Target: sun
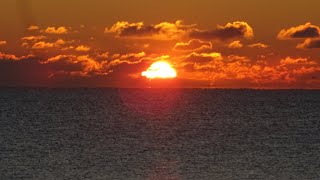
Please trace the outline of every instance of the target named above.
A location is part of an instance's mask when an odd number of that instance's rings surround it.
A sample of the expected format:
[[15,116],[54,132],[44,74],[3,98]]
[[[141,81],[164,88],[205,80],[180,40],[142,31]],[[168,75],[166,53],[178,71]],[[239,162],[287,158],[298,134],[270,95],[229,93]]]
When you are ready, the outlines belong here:
[[175,69],[172,66],[172,65],[167,62],[163,61],[159,61],[154,63],[147,69],[147,70],[141,73],[141,75],[149,79],[170,79],[175,78],[177,77],[177,73]]

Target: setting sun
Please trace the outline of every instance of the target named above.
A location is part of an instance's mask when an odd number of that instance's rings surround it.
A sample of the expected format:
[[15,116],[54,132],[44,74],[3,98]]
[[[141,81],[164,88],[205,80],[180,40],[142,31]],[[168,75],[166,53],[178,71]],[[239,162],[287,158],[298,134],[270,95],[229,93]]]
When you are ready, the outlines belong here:
[[173,78],[177,77],[177,75],[176,70],[168,63],[163,61],[159,61],[154,63],[147,69],[147,70],[141,73],[141,75],[149,79],[162,78],[160,79]]

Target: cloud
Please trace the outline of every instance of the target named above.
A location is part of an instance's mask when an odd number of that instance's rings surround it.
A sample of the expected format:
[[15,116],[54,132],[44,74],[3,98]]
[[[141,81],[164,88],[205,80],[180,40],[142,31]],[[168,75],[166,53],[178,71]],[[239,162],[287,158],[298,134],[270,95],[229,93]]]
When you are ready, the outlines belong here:
[[48,42],[40,41],[41,42],[36,42],[32,47],[32,49],[45,49],[49,48],[60,47],[60,46],[65,44],[67,42],[63,41],[65,40],[59,39],[58,40],[52,43]]
[[194,52],[190,54],[185,57],[183,61],[185,62],[198,63],[205,63],[217,60],[221,60],[222,56],[221,53],[214,52],[210,53],[196,53]]
[[318,62],[309,58],[301,57],[286,57],[271,63],[266,60],[259,61],[251,60],[248,56],[234,55],[223,56],[218,52],[206,53],[199,53],[193,52],[188,55],[170,56],[161,56],[154,54],[147,54],[142,51],[137,53],[117,54],[113,55],[106,52],[100,59],[91,55],[77,55],[67,54],[54,55],[49,58],[30,56],[19,56],[11,54],[0,53],[0,85],[25,85],[23,83],[41,86],[42,85],[53,85],[57,81],[67,86],[77,85],[81,84],[85,86],[96,85],[94,79],[98,78],[108,78],[101,81],[105,85],[113,85],[114,81],[118,85],[126,85],[127,81],[131,83],[134,78],[139,78],[142,71],[144,70],[152,63],[159,60],[168,60],[174,63],[180,77],[191,80],[205,82],[216,87],[235,88],[257,88],[320,88],[320,66]]
[[278,39],[283,40],[299,38],[313,38],[320,37],[320,28],[317,26],[313,25],[309,22],[305,23],[307,24],[296,26],[298,27],[292,27],[289,29],[284,29],[280,31],[277,37]]
[[75,50],[79,52],[86,52],[90,51],[91,48],[87,46],[81,45],[75,48]]
[[60,50],[64,51],[72,50],[76,47],[72,46],[67,46],[69,47],[65,47]]
[[67,34],[69,31],[67,28],[62,26],[63,27],[50,27],[46,28],[43,32],[47,33],[48,34]]
[[125,59],[140,58],[147,56],[146,55],[146,53],[145,52],[141,52],[139,53],[130,53],[123,55],[122,55],[118,58],[122,60]]
[[[295,53],[290,51],[269,52],[257,54],[247,48],[268,48],[267,44],[259,43],[252,44],[243,39],[253,37],[253,33],[246,33],[246,27],[242,27],[239,23],[232,23],[210,30],[202,29],[193,25],[186,25],[176,22],[170,23],[166,22],[153,25],[146,25],[142,23],[128,23],[114,28],[106,28],[106,33],[110,34],[107,42],[98,37],[94,38],[84,30],[78,30],[79,34],[73,34],[77,28],[67,28],[68,35],[59,40],[63,36],[57,35],[51,35],[44,32],[46,28],[24,34],[18,42],[8,41],[10,43],[24,43],[24,48],[10,49],[8,54],[0,52],[0,69],[10,72],[12,76],[20,76],[39,71],[43,72],[37,76],[48,76],[53,79],[59,78],[64,79],[76,79],[80,83],[86,83],[96,77],[110,77],[111,81],[106,81],[104,85],[114,82],[125,84],[128,77],[139,78],[142,71],[155,61],[164,59],[172,63],[179,73],[180,77],[197,81],[213,83],[220,87],[251,87],[255,86],[268,87],[286,87],[299,85],[299,87],[320,87],[320,67],[316,60],[310,58],[316,57],[315,51],[300,51]],[[306,38],[296,47],[307,49],[319,47],[319,38]],[[200,39],[190,38],[194,32],[216,32],[209,39],[204,37]],[[232,47],[247,47],[239,54],[229,55],[238,51],[226,50],[228,44]],[[301,56],[305,55],[306,57],[279,57],[290,52],[296,55],[300,52]],[[30,53],[35,53],[36,58],[21,57],[21,53]],[[10,85],[8,74],[0,72],[2,79],[7,79]],[[217,44],[217,52],[213,51],[213,43]],[[148,50],[142,47],[147,43]],[[171,41],[153,41],[155,40],[173,40]],[[14,78],[10,81],[18,83],[23,81],[16,82]],[[90,46],[96,43],[100,46]],[[161,56],[167,53],[171,56]],[[10,64],[11,69],[5,70],[10,66],[6,64]],[[53,29],[58,32],[59,27]],[[124,39],[112,38],[116,36]],[[239,32],[229,34],[226,32]],[[311,81],[318,83],[312,85]],[[228,40],[221,42],[216,40]],[[19,73],[23,70],[27,73]],[[221,54],[224,50],[226,55]]]
[[133,64],[137,64],[141,62],[142,60],[143,59],[132,60],[134,59],[128,60],[124,60],[117,59],[113,60],[109,63],[108,64],[109,69],[110,67],[114,67],[118,66],[122,64],[131,64],[129,65]]
[[99,59],[105,60],[109,58],[110,55],[109,52],[103,52],[105,53],[98,54],[97,57]]
[[318,64],[314,61],[311,61],[306,58],[296,58],[286,57],[285,59],[281,59],[280,64],[281,65],[315,65]]
[[41,49],[42,46],[44,48],[49,46],[53,47],[53,44],[44,42],[45,41],[41,41],[47,38],[46,36],[39,35],[37,36],[26,36],[21,38],[22,43],[21,46],[25,48],[29,48],[34,46],[33,50],[34,49]]
[[[96,61],[87,55],[78,56],[74,55],[58,55],[41,62],[41,64],[49,64],[56,72],[61,73],[61,71],[68,72],[73,72],[72,75],[90,76],[96,73],[100,73],[102,69],[100,68],[102,67],[100,63]],[[54,72],[53,75],[55,74]]]
[[37,41],[42,40],[46,38],[46,36],[39,35],[37,36],[26,36],[21,38],[21,40],[26,41]]
[[32,25],[28,27],[27,30],[32,31],[39,30],[40,29],[39,26],[33,25]]
[[256,43],[254,44],[248,45],[248,47],[253,48],[259,48],[264,49],[270,47],[268,45],[261,43]]
[[285,59],[281,59],[279,65],[275,66],[274,68],[276,73],[275,76],[278,77],[278,80],[285,80],[287,83],[292,84],[303,84],[305,88],[306,87],[311,85],[307,83],[313,83],[314,76],[315,77],[319,77],[320,73],[320,65],[315,61],[313,61],[307,58],[297,57],[299,58],[286,57]]
[[165,60],[167,61],[170,57],[171,56],[165,55],[161,56],[153,55],[147,55],[143,52],[139,52],[141,53],[132,53],[121,55],[105,64],[106,69],[110,72],[110,77],[116,79],[128,79],[129,77],[130,81],[141,78],[141,72],[145,71],[153,62]]
[[210,40],[214,40],[218,39],[219,40],[226,40],[230,39],[241,38],[250,39],[254,37],[253,29],[251,27],[248,23],[239,21],[237,21],[232,23],[228,23],[224,26],[218,25],[216,30],[193,30],[190,35],[191,38],[201,39]]
[[76,60],[81,63],[84,64],[85,68],[83,69],[87,72],[100,70],[101,67],[99,63],[87,55],[82,55],[84,56],[78,56]]
[[131,23],[124,21],[122,21],[115,24],[110,28],[106,28],[104,33],[112,33],[116,34],[116,37],[121,38],[145,39],[169,40],[178,39],[179,39],[186,34],[188,30],[195,26],[193,25],[185,25],[180,21],[176,21],[175,23],[165,22],[160,23],[155,25],[151,25],[145,26],[143,22]]
[[244,64],[245,63],[249,63],[251,61],[248,57],[244,56],[234,55],[230,55],[228,56],[223,58],[223,61],[226,62],[230,63],[231,62],[240,62]]
[[43,49],[50,48],[54,47],[54,43],[49,43],[42,41],[35,43],[32,47],[32,49]]
[[60,61],[67,62],[72,62],[72,59],[77,57],[74,55],[59,55],[52,57],[41,63],[43,64],[47,64],[57,62],[62,62]]
[[239,41],[235,41],[231,42],[228,46],[228,48],[235,49],[242,48],[243,46],[243,44]]
[[180,42],[176,43],[175,47],[172,49],[179,51],[198,51],[208,49],[212,49],[212,44],[209,42],[202,41],[197,39],[193,39],[186,43],[182,42]]
[[[3,86],[46,86],[54,87],[55,86],[68,86],[66,87],[82,85],[83,86],[89,86],[87,85],[95,86],[97,85],[95,80],[106,76],[106,74],[103,69],[101,69],[100,63],[96,62],[90,57],[86,55],[85,56],[67,55],[60,55],[56,56],[46,59],[33,56],[24,56],[18,57],[14,55],[9,55],[0,53],[0,85]],[[100,83],[105,84],[106,79],[103,81],[99,81]]]
[[12,54],[7,54],[0,52],[0,60],[17,60],[21,59],[16,56]]
[[246,56],[230,55],[231,56],[222,57],[218,60],[206,61],[202,63],[187,63],[179,69],[180,73],[184,78],[202,80],[209,82],[216,87],[220,87],[237,88],[241,87],[275,88],[309,88],[313,87],[320,88],[320,81],[316,79],[320,76],[320,66],[318,63],[307,58],[298,57],[298,58],[287,57],[278,61],[278,63],[271,65],[266,62],[256,61],[258,62],[253,61]]
[[193,39],[210,40],[225,40],[239,38],[251,39],[254,36],[252,28],[246,22],[242,22],[238,21],[232,23],[228,23],[224,26],[218,25],[216,29],[212,30],[202,30],[196,29],[196,24],[185,25],[179,20],[174,23],[167,22],[163,22],[155,25],[150,25],[146,26],[143,22],[131,23],[124,21],[118,22],[111,27],[105,29],[105,33],[111,33],[116,34],[116,37],[121,38],[145,39],[168,40],[178,40],[185,37],[189,37]]
[[[41,64],[50,66],[51,72],[51,77],[62,76],[73,76],[90,77],[102,75],[106,75],[115,71],[115,70],[119,73],[124,74],[136,71],[134,66],[139,64],[146,59],[142,59],[147,55],[143,52],[139,53],[131,53],[115,56],[113,56],[118,58],[112,59],[108,59],[98,60],[88,55],[81,55],[81,56],[69,54],[70,55],[59,55],[52,57],[40,62]],[[106,57],[106,54],[103,56]]]
[[8,54],[0,52],[0,60],[10,60],[17,61],[27,59],[35,57],[32,55],[23,56],[19,57],[15,55],[11,54]]
[[111,66],[116,66],[124,63],[127,64],[135,64],[140,63],[143,58],[146,57],[146,53],[145,52],[141,52],[139,53],[130,53],[122,55],[118,54],[113,55],[112,58],[112,59],[108,64],[109,68]]
[[257,67],[251,67],[251,63],[250,65],[251,60],[244,56],[232,55],[226,57],[220,56],[218,59],[214,60],[206,61],[202,63],[199,63],[187,64],[187,75],[185,76],[190,76],[196,79],[207,80],[212,81],[220,81],[224,83],[223,81],[228,81],[232,80],[232,81],[236,82],[240,80],[245,79],[251,74],[251,69]]
[[114,60],[101,61],[97,61],[92,57],[88,55],[79,56],[75,55],[62,55],[53,56],[45,60],[44,58],[34,58],[32,57],[23,59],[14,55],[11,55],[0,53],[0,86],[24,86],[69,87],[81,86],[90,87],[104,86],[121,87],[139,87],[137,84],[139,77],[134,75],[139,74],[149,65],[148,62],[152,62],[152,58],[140,58],[144,53],[132,53],[119,55],[123,60],[117,59],[122,63],[117,63],[113,62],[113,66],[108,64]]
[[7,41],[0,41],[0,46],[3,46],[7,44]]
[[320,39],[313,39],[309,38],[307,39],[302,43],[297,45],[296,48],[303,49],[311,49],[320,48]]

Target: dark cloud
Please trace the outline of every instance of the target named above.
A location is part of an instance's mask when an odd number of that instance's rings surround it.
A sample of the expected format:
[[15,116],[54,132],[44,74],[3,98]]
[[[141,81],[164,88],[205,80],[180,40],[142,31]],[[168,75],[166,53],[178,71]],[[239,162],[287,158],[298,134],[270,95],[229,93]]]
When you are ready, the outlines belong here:
[[320,29],[318,26],[312,25],[310,22],[306,23],[306,24],[295,27],[293,27],[289,29],[284,29],[280,31],[277,37],[282,40],[288,39],[301,38],[311,38],[320,37]]
[[49,69],[39,63],[39,59],[35,57],[29,56],[18,57],[13,55],[2,55],[0,58],[0,86],[44,86],[49,85],[48,81],[47,81],[49,73]]
[[180,39],[188,36],[194,39],[199,39],[212,40],[216,39],[223,40],[238,38],[244,38],[249,39],[253,37],[253,31],[251,27],[246,22],[242,22],[238,21],[232,23],[228,23],[224,26],[218,25],[215,30],[200,30],[195,28],[196,25],[186,25],[182,24],[182,21],[177,21],[174,23],[164,22],[154,25],[145,26],[143,22],[133,23],[122,21],[115,24],[110,28],[105,28],[105,33],[115,33],[116,37],[133,38],[148,39],[167,40]]
[[297,45],[297,48],[304,49],[313,49],[320,48],[320,39],[309,39],[311,38],[307,39],[302,43]]
[[23,56],[19,57],[15,55],[0,53],[0,86],[63,86],[67,87],[88,86],[93,87],[98,86],[131,87],[135,86],[135,78],[129,75],[141,72],[149,65],[149,59],[138,59],[145,54],[143,53],[119,55],[119,59],[99,62],[87,55],[78,56],[76,55],[59,55],[45,59],[33,56]]
[[143,39],[147,39],[168,40],[179,39],[186,34],[188,30],[192,28],[195,25],[183,25],[182,21],[176,21],[175,23],[163,22],[155,25],[151,25],[145,26],[143,22],[133,23],[131,23],[124,21],[120,22],[118,22],[111,27],[112,28],[107,28],[105,29],[105,33],[115,33],[117,37]]
[[194,30],[190,33],[190,37],[193,38],[200,39],[213,40],[217,39],[221,40],[225,40],[237,38],[244,38],[249,39],[253,37],[254,35],[253,33],[253,29],[245,22],[244,22],[237,21],[232,23],[228,23],[224,26],[218,26],[217,29],[213,30]]
[[83,72],[86,67],[87,63],[84,61],[79,61],[77,60],[77,56],[73,55],[60,55],[53,57],[47,60],[39,63],[49,66],[53,73],[54,72],[62,72],[60,71],[69,72]]
[[7,60],[12,61],[18,61],[28,59],[33,59],[36,57],[32,55],[23,56],[19,57],[13,54],[8,54],[0,52],[0,62],[5,61],[9,61]]

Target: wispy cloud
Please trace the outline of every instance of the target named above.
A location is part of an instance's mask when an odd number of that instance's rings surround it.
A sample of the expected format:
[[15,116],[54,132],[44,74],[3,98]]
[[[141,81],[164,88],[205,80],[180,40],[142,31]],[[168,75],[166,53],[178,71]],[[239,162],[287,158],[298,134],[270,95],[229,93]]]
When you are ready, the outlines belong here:
[[188,42],[179,42],[174,46],[174,50],[179,51],[199,51],[208,49],[212,49],[212,43],[210,42],[202,41],[197,39],[193,39]]
[[234,49],[238,49],[243,47],[243,43],[242,45],[241,41],[235,41],[231,42],[228,46],[228,48]]

